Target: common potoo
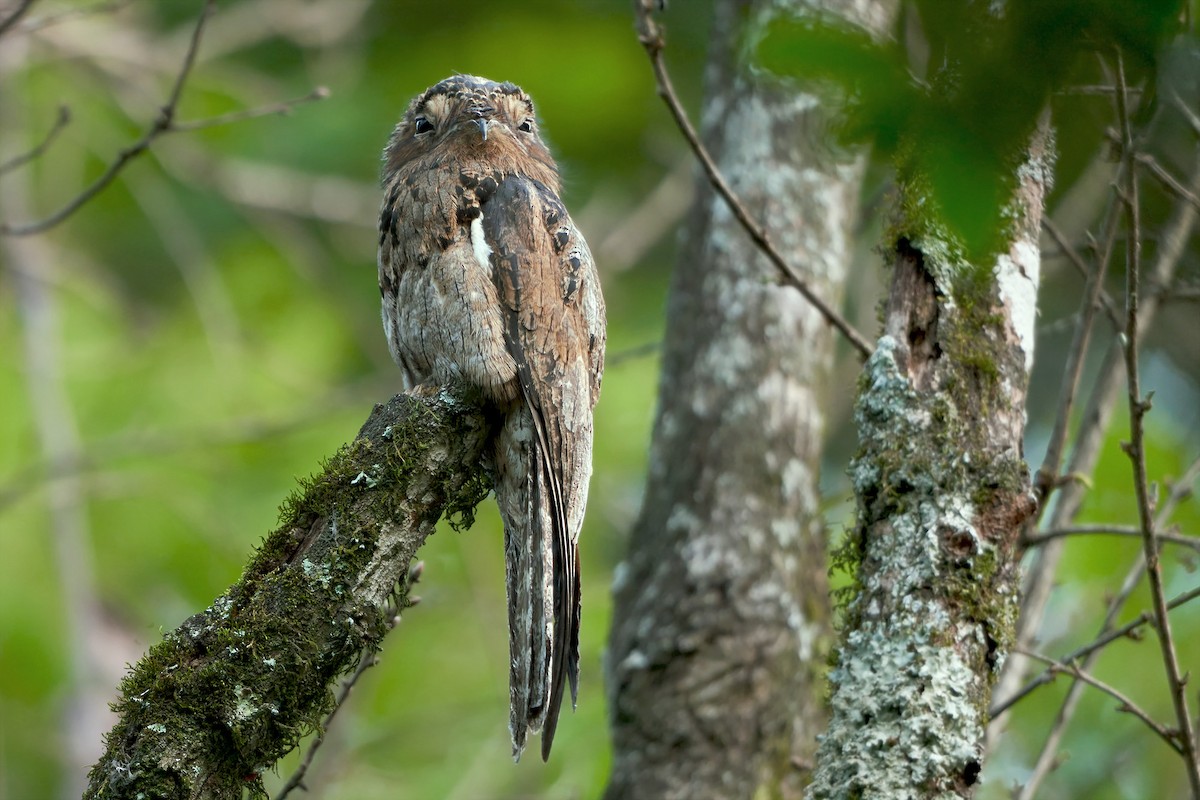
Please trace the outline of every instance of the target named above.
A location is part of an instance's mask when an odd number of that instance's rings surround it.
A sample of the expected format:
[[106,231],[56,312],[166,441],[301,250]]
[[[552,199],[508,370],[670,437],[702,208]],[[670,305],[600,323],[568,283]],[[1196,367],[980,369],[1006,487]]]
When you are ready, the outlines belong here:
[[600,389],[606,335],[604,305],[592,255],[561,201],[558,168],[540,136],[531,100],[518,86],[457,74],[438,83],[413,100],[389,139],[385,154],[378,263],[384,325],[392,354],[410,384],[464,382],[476,388],[501,415],[491,452],[495,493],[503,519],[510,642],[510,728],[515,758],[519,758],[529,732],[542,732],[542,758],[549,755],[566,684],[575,703],[578,685],[580,596],[578,545],[591,471],[594,408]]

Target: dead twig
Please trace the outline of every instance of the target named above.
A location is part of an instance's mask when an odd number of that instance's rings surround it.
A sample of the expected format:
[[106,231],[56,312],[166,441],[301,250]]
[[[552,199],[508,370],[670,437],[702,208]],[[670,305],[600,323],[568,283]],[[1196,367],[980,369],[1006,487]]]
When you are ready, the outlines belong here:
[[[1026,531],[1031,530],[1038,522],[1050,496],[1058,484],[1057,478],[1063,459],[1071,420],[1093,331],[1096,311],[1102,298],[1107,299],[1103,291],[1104,281],[1115,239],[1117,203],[1110,206],[1105,223],[1107,233],[1102,251],[1096,253],[1096,265],[1092,270],[1088,268],[1048,219],[1043,219],[1043,226],[1058,242],[1074,263],[1078,263],[1086,279],[1085,292],[1063,374],[1054,426],[1042,464],[1035,475],[1034,490],[1039,511],[1026,523]],[[1110,312],[1115,326],[1119,327],[1119,320],[1110,304],[1106,307]]]
[[[1075,536],[1092,535],[1103,535],[1140,538],[1142,534],[1141,528],[1134,526],[1102,525],[1079,525],[1052,529],[1025,537],[1021,542],[1024,547],[1036,547],[1052,540]],[[1160,531],[1157,535],[1160,541],[1200,550],[1200,537],[1186,535],[1177,533]]]
[[318,86],[304,96],[290,100],[278,102],[258,107],[193,121],[173,123],[168,132],[184,132],[195,131],[273,115],[288,115],[299,105],[328,98],[330,94],[328,87]]
[[1178,724],[1180,751],[1186,763],[1193,795],[1200,798],[1200,763],[1197,759],[1196,744],[1183,678],[1179,668],[1162,580],[1158,538],[1146,465],[1144,438],[1144,419],[1150,408],[1150,395],[1143,398],[1140,387],[1139,358],[1140,243],[1141,225],[1137,177],[1133,167],[1136,157],[1126,93],[1123,57],[1118,49],[1116,56],[1117,93],[1115,97],[1121,126],[1122,156],[1126,163],[1125,183],[1120,194],[1125,207],[1127,235],[1126,254],[1126,328],[1124,346],[1130,419],[1130,440],[1125,448],[1132,464],[1137,503],[1143,538],[1143,546],[1155,620],[1155,628]]
[[[1118,639],[1135,637],[1141,628],[1153,622],[1155,618],[1152,612],[1144,612],[1123,626],[1109,630],[1092,641],[1063,657],[1063,661],[1069,663],[1102,649]],[[1050,669],[1040,673],[1010,697],[992,706],[989,710],[989,717],[994,720],[1038,688],[1051,682],[1054,676]],[[1167,605],[1169,610],[1174,610],[1200,597],[1200,586],[1174,597]]]
[[32,6],[36,0],[22,0],[2,19],[0,19],[0,36],[4,35],[10,29],[25,15]]
[[1048,665],[1052,674],[1064,673],[1072,676],[1078,680],[1096,688],[1119,702],[1118,710],[1133,714],[1155,733],[1177,753],[1182,753],[1175,731],[1171,731],[1155,720],[1131,699],[1115,688],[1080,669],[1077,665],[1058,661],[1033,651],[1021,650],[1022,654]]
[[[1083,258],[1067,239],[1061,230],[1049,217],[1044,217],[1042,223],[1043,227],[1059,247],[1062,253],[1086,281],[1090,281],[1093,271],[1088,266]],[[1098,298],[1106,314],[1112,323],[1115,330],[1121,330],[1122,322],[1117,308],[1113,300],[1101,286],[1099,292]]]
[[64,105],[59,107],[57,116],[54,124],[40,143],[31,149],[0,164],[0,175],[14,170],[40,157],[50,146],[60,133],[70,121],[71,117],[69,108]]
[[207,21],[215,9],[215,0],[206,0],[192,33],[189,45],[167,101],[152,124],[136,142],[121,150],[100,176],[82,191],[56,211],[41,219],[25,223],[0,223],[0,235],[22,236],[40,233],[61,223],[110,185],[130,162],[148,150],[157,139],[169,133],[197,130],[218,125],[267,115],[288,113],[296,105],[328,97],[328,91],[321,86],[299,99],[197,121],[177,122],[175,118],[183,91],[194,66]]
[[116,12],[130,4],[133,0],[111,0],[106,2],[98,2],[87,6],[48,13],[37,17],[28,19],[19,26],[17,32],[25,34],[45,29],[54,25],[76,18]]
[[1170,192],[1189,203],[1198,210],[1200,210],[1200,198],[1189,190],[1151,155],[1147,153],[1139,152],[1134,156],[1137,163],[1146,167],[1149,173],[1153,177]]

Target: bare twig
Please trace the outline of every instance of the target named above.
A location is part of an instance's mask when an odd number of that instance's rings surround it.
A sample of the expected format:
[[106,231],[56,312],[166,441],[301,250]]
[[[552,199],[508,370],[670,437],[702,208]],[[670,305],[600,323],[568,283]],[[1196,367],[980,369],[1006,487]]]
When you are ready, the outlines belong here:
[[[1071,244],[1058,226],[1048,216],[1043,218],[1042,224],[1044,229],[1050,234],[1062,252],[1085,280],[1090,282],[1094,271],[1088,266],[1079,253]],[[1113,300],[1103,288],[1103,282],[1100,283],[1098,299],[1116,330],[1121,330],[1122,323],[1119,313]]]
[[616,352],[611,356],[606,356],[606,366],[611,368],[634,360],[659,354],[662,349],[662,342],[657,340],[633,346]]
[[182,94],[195,62],[207,21],[215,8],[215,0],[207,0],[193,30],[185,56],[166,103],[161,108],[158,116],[144,134],[135,142],[122,150],[97,179],[58,210],[41,219],[25,223],[0,223],[0,235],[20,236],[41,233],[61,223],[111,184],[131,161],[149,149],[158,138],[169,133],[195,130],[266,115],[288,113],[295,105],[325,98],[329,92],[321,86],[299,99],[197,121],[177,122],[175,117]]
[[15,235],[28,235],[42,232],[62,222],[110,184],[130,161],[148,149],[153,142],[171,128],[181,95],[192,70],[207,21],[215,8],[215,0],[206,0],[193,31],[190,42],[166,104],[160,109],[160,113],[146,133],[132,145],[122,150],[101,176],[59,210],[40,220],[20,225],[0,222],[0,234]]
[[[1121,590],[1111,601],[1099,634],[1092,642],[1079,648],[1061,659],[1067,662],[1074,662],[1099,650],[1118,639],[1133,635],[1136,630],[1155,619],[1150,612],[1145,612],[1124,626],[1113,629],[1112,624],[1136,582],[1140,579],[1144,561],[1140,553],[1138,560],[1123,583]],[[1196,458],[1177,481],[1171,485],[1167,497],[1161,505],[1156,522],[1158,528],[1165,527],[1178,505],[1192,494],[1192,486],[1200,477],[1200,458]],[[1004,700],[994,705],[989,713],[993,720],[1039,686],[1049,682],[1052,676],[1045,671]],[[1167,608],[1172,610],[1200,596],[1200,586],[1171,600]]]
[[[1061,96],[1078,95],[1112,95],[1116,90],[1115,86],[1101,84],[1099,85],[1081,85],[1068,88],[1054,93]],[[1129,94],[1140,93],[1140,90],[1135,87],[1128,87]]]
[[[81,792],[84,774],[79,766],[96,758],[98,737],[110,724],[105,711],[109,690],[105,671],[96,669],[103,630],[101,605],[96,587],[87,487],[74,475],[53,473],[47,476],[45,499],[65,640],[65,674],[60,683],[65,713],[58,721],[65,733],[58,762],[65,787],[76,798]],[[15,290],[20,323],[26,389],[31,411],[30,428],[36,432],[42,458],[49,462],[74,463],[82,452],[77,417],[67,387],[60,302],[61,298],[37,276],[46,262],[54,257],[45,242],[9,240],[0,247],[0,261],[9,268],[0,272]],[[6,208],[11,206],[19,190],[5,193]],[[27,176],[17,176],[14,184]]]
[[1200,210],[1200,197],[1190,191],[1151,155],[1147,153],[1139,152],[1135,156],[1136,162],[1146,167],[1151,175],[1157,180],[1168,190]]
[[[1083,697],[1085,684],[1079,681],[1072,681],[1060,705],[1033,767],[1015,800],[1032,800],[1036,798],[1041,784],[1056,767],[1058,760],[1057,754],[1068,727]],[[1117,594],[1111,599],[1100,627],[1101,634],[1111,629],[1118,615],[1139,583],[1144,571],[1144,560],[1139,552],[1138,557],[1128,571]],[[1079,668],[1086,672],[1092,669],[1101,652],[1097,650],[1086,655]]]
[[1190,104],[1181,97],[1177,92],[1173,92],[1172,102],[1188,122],[1196,135],[1200,135],[1200,114],[1191,108]]
[[2,19],[0,19],[0,36],[4,35],[10,29],[25,15],[32,6],[36,0],[22,0]]
[[328,87],[318,86],[304,96],[263,106],[194,121],[173,123],[168,132],[183,132],[200,130],[272,115],[288,115],[299,105],[328,98],[330,94]]
[[[1107,353],[1078,435],[1071,472],[1089,473],[1095,462],[1103,432],[1110,418],[1125,368],[1125,350],[1114,342]],[[1030,576],[1018,641],[1023,644],[1032,636],[1045,605],[1062,541],[1052,541],[1047,544]],[[1064,699],[1034,768],[1020,794],[1020,800],[1028,800],[1035,796],[1039,784],[1053,768],[1059,743],[1081,696],[1081,684],[1073,683]],[[1195,207],[1181,203],[1164,233],[1151,280],[1158,283],[1167,283],[1173,274],[1196,218]],[[1118,592],[1110,603],[1097,640],[1106,644],[1117,637],[1108,635],[1120,610],[1139,583],[1145,568],[1144,553],[1140,553]],[[1009,661],[996,695],[1012,698],[994,707],[998,714],[1050,678],[1046,674],[1017,691],[1012,685],[1021,679],[1023,656],[1018,655]],[[1051,527],[1065,527],[1078,511],[1082,496],[1080,486],[1071,485],[1055,506]],[[1175,505],[1188,492],[1198,473],[1194,464],[1185,481],[1173,488],[1171,495],[1161,509],[1154,527],[1161,529],[1169,519]],[[1139,318],[1143,326],[1148,326],[1158,306],[1152,296],[1141,310]],[[1126,194],[1122,184],[1133,175],[1125,160],[1115,191],[1118,195]],[[1088,652],[1083,668],[1088,669],[1103,644]],[[1192,185],[1200,188],[1200,161],[1199,157],[1192,176]],[[1144,618],[1153,621],[1153,614],[1147,613]],[[1130,155],[1130,148],[1124,148],[1124,155]]]
[[[1043,460],[1034,479],[1034,490],[1039,512],[1030,519],[1025,530],[1031,530],[1037,523],[1049,497],[1058,484],[1058,475],[1064,454],[1076,398],[1093,331],[1096,310],[1103,295],[1103,287],[1115,236],[1116,203],[1112,203],[1105,223],[1108,231],[1102,252],[1097,253],[1095,269],[1089,269],[1080,261],[1087,281],[1078,321],[1068,353],[1063,375],[1055,421]],[[1042,224],[1069,254],[1073,252],[1064,238],[1056,235],[1057,227],[1045,219]]]
[[[1122,626],[1107,631],[1087,644],[1080,647],[1063,657],[1063,661],[1072,662],[1102,649],[1117,640],[1133,636],[1143,627],[1155,621],[1153,612],[1144,612],[1137,617]],[[1034,677],[1016,693],[991,707],[988,714],[994,720],[1038,688],[1051,682],[1054,676],[1050,671],[1046,670]],[[1174,610],[1200,597],[1200,586],[1174,597],[1167,605],[1169,610]]]
[[58,135],[70,121],[71,117],[69,108],[63,104],[58,110],[58,114],[54,124],[40,143],[31,149],[0,164],[0,175],[14,170],[25,164],[30,162],[39,157],[46,151]]
[[[1080,525],[1052,529],[1025,537],[1022,542],[1024,547],[1037,547],[1051,540],[1074,536],[1089,535],[1106,535],[1128,537],[1142,537],[1141,528],[1134,526],[1100,525]],[[1160,531],[1157,535],[1159,540],[1200,550],[1200,537]]]
[[1126,304],[1127,322],[1124,346],[1126,366],[1131,435],[1126,451],[1132,463],[1139,516],[1143,535],[1143,546],[1156,623],[1155,627],[1177,719],[1181,752],[1186,762],[1193,795],[1200,798],[1200,764],[1197,760],[1196,746],[1183,678],[1177,660],[1162,579],[1158,539],[1146,467],[1144,440],[1144,418],[1150,407],[1149,397],[1143,399],[1140,388],[1139,357],[1140,217],[1137,176],[1133,168],[1134,144],[1125,88],[1123,54],[1118,50],[1116,55],[1117,91],[1116,97],[1126,169],[1125,182],[1122,193],[1126,212],[1127,241],[1126,286]]
[[0,512],[20,500],[52,478],[72,477],[110,468],[123,459],[182,453],[233,444],[268,441],[310,426],[313,422],[361,404],[361,398],[382,394],[394,389],[394,381],[364,380],[349,383],[323,395],[311,397],[309,404],[288,416],[273,418],[261,415],[251,415],[214,424],[190,431],[131,429],[87,442],[86,449],[69,459],[40,459],[24,463],[0,480]]
[[665,40],[661,29],[652,17],[658,3],[654,0],[639,0],[635,4],[636,24],[640,41],[649,56],[655,76],[659,95],[665,102],[675,121],[704,170],[714,188],[726,203],[732,213],[758,247],[781,273],[787,283],[793,286],[812,304],[825,320],[844,336],[864,360],[871,355],[873,348],[864,336],[860,333],[836,310],[830,306],[809,287],[802,276],[784,258],[769,240],[765,231],[752,217],[739,198],[730,187],[692,125],[677,95],[662,56]]
[[1112,686],[1087,673],[1074,664],[1058,661],[1033,651],[1021,650],[1022,654],[1048,665],[1050,674],[1066,673],[1080,681],[1096,688],[1120,702],[1118,710],[1133,714],[1155,733],[1177,753],[1181,752],[1175,733],[1153,719],[1146,711],[1142,709],[1131,699]]
[[[1074,441],[1074,448],[1066,474],[1087,476],[1095,469],[1124,378],[1124,357],[1119,342],[1115,339],[1110,345],[1099,368]],[[1018,643],[1028,648],[1041,622],[1053,584],[1063,542],[1048,542],[1037,553],[1037,559],[1028,572],[1018,629]],[[1167,224],[1162,228],[1156,261],[1147,283],[1158,286],[1171,285],[1193,233],[1198,216],[1196,208],[1188,204],[1179,203]],[[1048,522],[1049,529],[1069,526],[1080,510],[1088,484],[1082,480],[1061,485]],[[1012,697],[1028,688],[1022,688],[1027,667],[1023,656],[1015,653],[1006,663],[1001,679],[994,693],[995,697]],[[1142,305],[1140,314],[1143,330],[1150,326],[1160,305],[1157,296],[1150,294]],[[1200,148],[1195,152],[1189,185],[1193,193],[1200,193]]]
[[1157,295],[1160,299],[1166,302],[1194,302],[1200,299],[1200,287],[1188,286],[1179,286],[1175,287],[1162,287],[1159,291]]
[[[605,226],[582,224],[584,229],[609,228],[609,233],[593,248],[597,262],[603,264],[608,274],[619,273],[638,263],[643,255],[669,231],[675,228],[691,206],[694,193],[694,183],[692,179],[693,158],[690,154],[679,158],[653,189],[645,193],[640,203],[627,206],[618,219]],[[601,206],[612,201],[601,198],[594,200],[580,212],[579,218],[587,218],[591,213],[592,206]]]
[[[1144,553],[1140,553],[1128,571],[1117,594],[1111,599],[1100,627],[1100,634],[1091,647],[1079,649],[1064,660],[1073,664],[1083,658],[1080,669],[1089,672],[1105,645],[1124,635],[1132,636],[1135,628],[1154,619],[1148,611],[1134,624],[1114,632],[1112,627],[1131,594],[1139,584],[1145,569]],[[1058,748],[1082,697],[1083,684],[1075,680],[1071,685],[1062,701],[1036,762],[1016,800],[1031,800],[1036,796],[1041,783],[1056,765]],[[1199,457],[1170,489],[1168,496],[1161,506],[1155,523],[1156,529],[1165,526],[1180,502],[1191,494],[1193,484],[1200,476],[1200,459]],[[1053,680],[1054,673],[1047,670],[1001,707],[1006,708],[1037,687]],[[1186,602],[1190,595],[1172,602],[1171,609]]]
[[133,0],[110,0],[106,2],[98,2],[91,5],[77,8],[72,8],[46,14],[27,20],[18,27],[17,32],[25,34],[44,29],[56,24],[75,18],[115,12],[130,4]]

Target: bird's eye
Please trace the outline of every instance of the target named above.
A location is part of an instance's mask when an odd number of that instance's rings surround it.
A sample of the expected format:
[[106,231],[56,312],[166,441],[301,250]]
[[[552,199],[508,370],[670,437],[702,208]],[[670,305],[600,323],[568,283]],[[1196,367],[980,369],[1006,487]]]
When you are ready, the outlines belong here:
[[518,130],[525,132],[532,132],[533,128],[533,121],[530,119],[526,119],[518,126]]
[[414,128],[416,133],[420,134],[432,132],[434,128],[433,124],[428,121],[425,117],[417,117],[414,121]]

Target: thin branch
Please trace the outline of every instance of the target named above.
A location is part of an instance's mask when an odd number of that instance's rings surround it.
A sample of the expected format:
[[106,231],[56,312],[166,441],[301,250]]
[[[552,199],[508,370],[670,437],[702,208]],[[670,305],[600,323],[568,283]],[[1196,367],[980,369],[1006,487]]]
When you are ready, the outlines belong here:
[[86,7],[73,8],[46,14],[27,20],[19,26],[18,32],[25,34],[44,29],[56,24],[75,18],[100,14],[115,12],[130,4],[133,0],[111,0],[107,2],[98,2]]
[[[1072,681],[1050,727],[1041,751],[1016,800],[1031,800],[1037,796],[1038,788],[1057,764],[1057,751],[1084,693],[1084,685],[1079,681]],[[1140,583],[1146,567],[1145,554],[1140,552],[1121,583],[1121,588],[1111,600],[1100,625],[1100,639],[1111,631],[1121,610]],[[1176,507],[1192,493],[1192,485],[1200,475],[1200,458],[1197,458],[1170,490],[1154,524],[1161,529],[1175,512]],[[1066,660],[1088,673],[1103,650],[1077,651]],[[1047,669],[1037,686],[1054,679],[1054,673]],[[1153,622],[1153,614],[1145,613],[1141,618]]]
[[[1151,612],[1147,611],[1122,626],[1110,630],[1065,656],[1061,659],[1066,662],[1073,662],[1096,651],[1100,650],[1119,639],[1135,637],[1141,628],[1155,621],[1155,615]],[[992,706],[989,710],[989,716],[993,721],[1038,688],[1051,682],[1054,676],[1047,670],[1040,673],[1010,697]],[[1196,587],[1173,598],[1167,605],[1168,610],[1174,610],[1200,597],[1200,587]]]
[[[1098,371],[1075,438],[1074,447],[1066,472],[1070,475],[1087,476],[1094,470],[1112,418],[1124,375],[1124,358],[1119,341],[1113,340]],[[1043,618],[1064,543],[1060,541],[1048,543],[1037,551],[1037,559],[1028,572],[1018,629],[1018,642],[1027,648]],[[1162,231],[1155,264],[1147,283],[1157,286],[1171,285],[1194,230],[1198,216],[1195,207],[1179,202]],[[1074,520],[1082,505],[1088,484],[1080,480],[1060,485],[1050,516],[1049,528],[1065,527]],[[999,684],[994,691],[995,697],[1010,697],[1022,691],[1026,669],[1024,657],[1016,654],[1006,662]],[[1149,328],[1161,305],[1152,293],[1141,308],[1142,328]],[[1195,153],[1189,185],[1193,193],[1200,194],[1200,147]]]
[[193,30],[187,51],[166,103],[161,109],[158,116],[142,137],[121,151],[96,180],[55,212],[41,219],[26,223],[0,223],[0,235],[24,236],[43,232],[61,223],[110,185],[131,161],[149,149],[158,138],[169,133],[193,131],[222,124],[269,115],[289,113],[294,106],[327,97],[329,90],[319,87],[303,97],[295,100],[271,104],[259,109],[253,109],[190,122],[176,122],[175,117],[181,96],[194,65],[207,20],[215,9],[215,0],[207,0]]
[[1173,92],[1172,102],[1188,122],[1196,135],[1200,136],[1200,116],[1177,92]]
[[[1118,639],[1133,635],[1142,626],[1153,620],[1151,612],[1144,612],[1137,618],[1120,627],[1110,627],[1128,598],[1130,587],[1141,578],[1141,568],[1144,563],[1139,553],[1138,563],[1123,583],[1120,593],[1110,602],[1098,637],[1062,659],[1065,661],[1075,661],[1101,649]],[[1159,529],[1164,527],[1182,501],[1192,495],[1192,486],[1200,477],[1200,458],[1196,458],[1179,479],[1172,484],[1154,523]],[[1002,702],[992,706],[989,714],[993,720],[1039,686],[1050,683],[1051,675],[1043,672]],[[1200,587],[1176,597],[1167,605],[1171,611],[1200,596]]]
[[1200,798],[1200,767],[1184,683],[1178,664],[1163,586],[1157,533],[1146,468],[1144,434],[1144,418],[1150,407],[1149,397],[1143,400],[1140,387],[1139,347],[1140,215],[1137,177],[1133,169],[1134,145],[1126,95],[1123,57],[1118,49],[1116,59],[1118,92],[1116,98],[1121,125],[1123,156],[1127,165],[1123,194],[1127,227],[1126,302],[1127,320],[1125,346],[1131,437],[1126,450],[1132,463],[1139,516],[1143,534],[1143,545],[1156,623],[1155,627],[1179,729],[1181,750],[1186,762],[1193,795]]
[[15,235],[28,235],[42,232],[62,222],[110,184],[129,162],[147,150],[157,138],[170,130],[181,94],[193,67],[207,21],[215,8],[215,0],[205,0],[205,4],[194,27],[190,42],[166,104],[160,109],[160,113],[146,133],[132,145],[122,150],[101,176],[58,211],[40,220],[20,225],[0,223],[0,234]]
[[[1054,769],[1058,761],[1057,754],[1068,727],[1083,697],[1085,684],[1075,679],[1070,685],[1061,703],[1031,772],[1015,800],[1034,800],[1042,782]],[[1117,593],[1110,601],[1100,628],[1101,633],[1111,629],[1118,615],[1138,585],[1144,572],[1144,559],[1140,553],[1128,571]],[[1079,666],[1082,671],[1090,671],[1102,652],[1098,650],[1087,655]]]
[[637,359],[658,355],[662,349],[662,340],[655,340],[614,352],[612,356],[605,355],[606,367],[612,368]]
[[1200,287],[1191,286],[1166,287],[1162,287],[1156,295],[1164,302],[1194,302],[1200,300]]
[[71,120],[70,109],[64,105],[59,105],[58,114],[54,124],[40,143],[28,151],[18,155],[0,164],[0,175],[10,172],[40,157],[50,146],[60,133]]
[[1183,754],[1177,739],[1176,732],[1169,730],[1154,719],[1131,699],[1112,686],[1083,671],[1076,664],[1057,661],[1034,651],[1020,650],[1022,654],[1048,665],[1050,674],[1066,673],[1080,681],[1096,688],[1119,702],[1118,710],[1133,714],[1155,733],[1176,752]]
[[[1088,269],[1076,254],[1071,261],[1078,259],[1086,278],[1085,291],[1063,374],[1054,426],[1043,459],[1034,480],[1034,491],[1039,511],[1024,525],[1027,532],[1035,527],[1050,496],[1056,487],[1069,433],[1069,428],[1094,326],[1096,310],[1103,295],[1103,287],[1113,245],[1117,204],[1110,205],[1106,223],[1108,233],[1102,253],[1097,253],[1095,269]],[[1051,233],[1069,255],[1074,251],[1049,220],[1043,220],[1043,227]],[[1114,324],[1120,327],[1114,313]]]
[[294,99],[199,120],[171,124],[169,132],[184,132],[202,130],[208,128],[226,125],[252,119],[275,115],[288,115],[298,106],[304,104],[325,99],[330,96],[330,90],[323,86],[318,86],[305,95]]
[[765,231],[753,218],[739,198],[730,187],[692,125],[677,95],[662,56],[665,40],[661,29],[653,19],[653,12],[659,4],[654,0],[639,0],[635,3],[636,25],[640,41],[651,61],[659,95],[667,105],[677,125],[702,166],[711,184],[758,247],[781,273],[787,283],[793,286],[812,304],[825,320],[844,336],[864,360],[874,351],[871,345],[840,313],[830,306],[811,289],[796,269],[790,265],[769,240]]
[[[103,671],[96,669],[97,654],[104,652],[102,603],[97,587],[89,490],[78,477],[51,473],[46,483],[44,497],[48,538],[54,558],[55,591],[59,599],[64,643],[64,673],[58,686],[70,713],[59,718],[64,730],[58,760],[62,780],[73,796],[80,795],[84,774],[80,767],[95,758],[97,738],[108,726],[105,710],[111,691]],[[58,255],[48,242],[32,240],[5,240],[0,243],[0,278],[14,292],[20,341],[9,346],[11,357],[23,356],[24,385],[30,410],[27,424],[36,438],[41,458],[48,462],[75,462],[82,452],[79,415],[70,393],[63,296],[39,277]],[[6,186],[0,205],[20,208],[28,175],[17,175]]]
[[[1042,223],[1044,228],[1056,242],[1062,252],[1086,281],[1090,281],[1093,273],[1077,250],[1073,247],[1059,227],[1048,217],[1044,217]],[[1122,322],[1117,308],[1113,300],[1100,284],[1098,299],[1116,330],[1121,330]]]
[[[1082,95],[1111,95],[1117,91],[1116,87],[1109,85],[1102,84],[1100,85],[1081,85],[1064,89],[1054,93],[1059,96]],[[1140,90],[1135,87],[1128,87],[1129,94],[1141,93]]]
[[1156,179],[1168,190],[1200,210],[1200,198],[1189,190],[1151,155],[1147,153],[1139,152],[1135,156],[1136,162],[1147,167],[1150,174]]
[[[1074,536],[1093,535],[1105,535],[1140,538],[1143,534],[1140,527],[1132,526],[1102,525],[1080,525],[1052,529],[1023,538],[1022,543],[1023,547],[1037,547],[1051,540]],[[1200,551],[1200,537],[1160,531],[1156,534],[1160,541],[1176,544]]]
[[7,16],[0,20],[0,36],[4,35],[10,29],[25,15],[32,6],[36,0],[21,0],[17,5]]

